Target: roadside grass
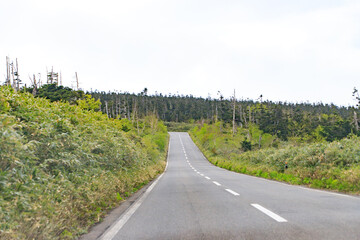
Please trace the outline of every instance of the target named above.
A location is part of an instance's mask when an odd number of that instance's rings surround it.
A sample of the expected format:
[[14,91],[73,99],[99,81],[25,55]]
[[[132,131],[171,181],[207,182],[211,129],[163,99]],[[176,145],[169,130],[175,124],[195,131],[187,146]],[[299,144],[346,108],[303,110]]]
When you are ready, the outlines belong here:
[[152,115],[135,123],[125,119],[109,119],[103,113],[86,110],[87,106],[78,106],[60,102],[53,102],[24,93],[17,93],[9,87],[0,87],[0,239],[75,239],[86,231],[93,224],[101,220],[107,212],[151,180],[164,170],[168,139],[166,126]]
[[[360,194],[360,137],[356,136],[350,136],[339,141],[329,142],[295,144],[291,143],[281,143],[279,147],[269,147],[245,152],[239,147],[240,143],[236,145],[231,141],[223,141],[227,138],[231,140],[231,136],[223,136],[227,133],[220,134],[213,131],[211,127],[207,126],[205,130],[200,128],[195,128],[189,132],[193,140],[210,162],[217,166],[233,171],[241,173],[284,182],[297,185],[305,185],[314,188],[325,189],[355,194]],[[284,168],[286,163],[289,168]]]
[[194,128],[195,126],[199,126],[199,124],[194,122],[195,121],[190,121],[192,122],[164,122],[165,126],[166,125],[169,132],[187,132]]

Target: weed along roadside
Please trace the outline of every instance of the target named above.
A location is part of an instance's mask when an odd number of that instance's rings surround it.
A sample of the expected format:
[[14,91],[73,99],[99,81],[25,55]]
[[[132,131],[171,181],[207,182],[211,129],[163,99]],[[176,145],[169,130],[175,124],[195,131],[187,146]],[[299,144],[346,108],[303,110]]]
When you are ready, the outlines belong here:
[[218,126],[203,124],[205,126],[193,128],[189,133],[192,139],[212,164],[232,171],[274,180],[281,181],[297,185],[305,185],[309,187],[337,191],[354,194],[360,194],[360,169],[359,165],[360,159],[360,137],[353,135],[343,139],[331,142],[318,142],[302,144],[294,144],[290,142],[284,142],[275,147],[266,147],[254,150],[245,150],[241,147],[241,143],[247,140],[248,135],[240,136],[241,129],[238,130],[239,134],[233,137],[223,129],[220,131]]
[[109,210],[115,207],[153,179],[164,170],[166,163],[167,146],[169,139],[166,126],[153,115],[133,120],[125,119],[111,119],[101,112],[96,111],[96,101],[88,97],[73,105],[67,102],[51,102],[47,99],[35,97],[28,93],[15,92],[11,87],[0,87],[0,132],[1,136],[0,145],[0,239],[75,239],[87,232],[89,227],[102,220]]

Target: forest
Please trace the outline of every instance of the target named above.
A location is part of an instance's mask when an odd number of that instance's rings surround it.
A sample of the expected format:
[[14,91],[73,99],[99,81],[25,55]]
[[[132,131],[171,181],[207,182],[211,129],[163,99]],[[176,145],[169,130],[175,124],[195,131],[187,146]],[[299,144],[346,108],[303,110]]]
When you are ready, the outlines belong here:
[[[257,101],[249,100],[225,99],[222,95],[218,99],[194,97],[190,95],[164,95],[160,94],[152,95],[147,95],[147,91],[146,87],[141,93],[137,94],[110,92],[89,92],[94,98],[101,101],[101,111],[113,118],[126,118],[130,119],[136,116],[140,117],[152,113],[165,122],[209,123],[210,124],[220,121],[226,124],[230,123],[238,127],[242,127],[249,128],[250,125],[257,125],[261,131],[275,136],[281,140],[295,139],[301,142],[310,142],[320,138],[329,141],[339,140],[351,134],[359,134],[359,109],[356,107],[346,107],[320,103],[313,104],[307,103],[294,103],[263,101],[260,99]],[[355,102],[357,95],[356,88],[353,93]]]

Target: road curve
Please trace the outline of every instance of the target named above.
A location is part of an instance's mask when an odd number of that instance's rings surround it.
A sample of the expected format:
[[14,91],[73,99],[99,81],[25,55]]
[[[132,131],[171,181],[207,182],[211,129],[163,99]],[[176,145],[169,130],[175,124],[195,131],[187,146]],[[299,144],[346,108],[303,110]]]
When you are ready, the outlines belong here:
[[187,133],[170,133],[170,145],[167,169],[160,179],[150,186],[144,195],[135,203],[104,233],[100,239],[227,239],[360,239],[360,198],[351,196],[316,190],[295,186],[236,173],[216,167],[209,163],[192,141]]

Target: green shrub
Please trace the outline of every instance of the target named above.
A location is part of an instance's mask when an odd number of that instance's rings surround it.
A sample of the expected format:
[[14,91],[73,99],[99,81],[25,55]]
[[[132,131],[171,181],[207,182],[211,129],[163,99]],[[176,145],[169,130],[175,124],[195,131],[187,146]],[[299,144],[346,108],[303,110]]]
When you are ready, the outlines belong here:
[[79,106],[61,102],[52,102],[43,98],[35,98],[29,93],[17,93],[8,87],[0,87],[0,157],[0,239],[76,239],[80,234],[85,232],[89,226],[98,221],[105,215],[107,211],[115,206],[123,199],[153,178],[164,169],[165,165],[166,148],[168,139],[166,128],[161,122],[156,123],[158,127],[152,126],[149,119],[142,119],[138,120],[142,125],[141,132],[137,132],[137,127],[127,120],[110,119],[102,113],[92,111],[94,102],[90,99],[86,99]]
[[[360,169],[358,165],[360,161],[360,137],[352,135],[348,138],[329,143],[322,140],[314,143],[306,143],[282,142],[279,147],[267,147],[257,148],[251,151],[250,146],[254,146],[248,139],[246,133],[253,137],[260,134],[259,130],[255,128],[251,128],[249,134],[243,129],[238,129],[237,133],[234,137],[223,128],[221,133],[218,125],[208,125],[204,124],[201,128],[197,127],[191,130],[190,134],[193,140],[204,153],[208,160],[217,166],[238,172],[295,184],[303,184],[317,188],[324,188],[347,192],[351,192],[356,193],[360,192]],[[284,169],[286,161],[288,165],[288,169]],[[274,144],[267,144],[270,146]]]

